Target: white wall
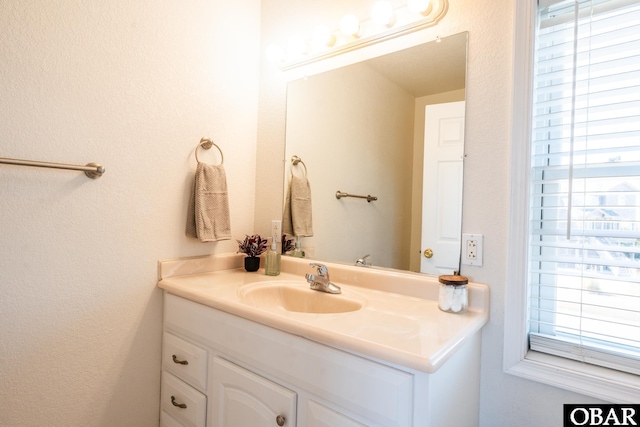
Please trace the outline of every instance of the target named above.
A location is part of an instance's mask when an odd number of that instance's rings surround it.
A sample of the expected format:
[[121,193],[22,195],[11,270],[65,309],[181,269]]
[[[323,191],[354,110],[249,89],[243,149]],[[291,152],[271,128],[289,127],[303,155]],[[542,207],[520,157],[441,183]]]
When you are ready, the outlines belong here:
[[[467,88],[466,145],[463,232],[484,234],[484,264],[481,268],[464,266],[462,272],[473,280],[491,285],[491,319],[483,332],[481,408],[480,418],[482,427],[552,426],[561,424],[563,403],[590,402],[588,398],[558,389],[504,374],[502,368],[504,295],[506,286],[507,233],[509,188],[510,114],[511,103],[513,12],[515,2],[511,0],[449,0],[449,10],[438,26],[424,31],[420,36],[427,40],[469,30],[469,52]],[[281,153],[284,138],[285,78],[266,63],[262,68],[258,152],[265,153],[264,162],[258,165],[257,203],[262,205],[256,213],[256,227],[267,221],[262,216],[277,214],[281,197],[273,190],[283,177],[273,172],[280,159],[274,153]],[[313,20],[334,22],[351,8],[361,9],[362,1],[346,2],[335,0],[322,2],[322,6],[312,0],[271,0],[263,2],[263,45],[283,38],[287,34],[304,34],[304,29],[313,27]]]
[[[98,161],[107,168],[104,176],[94,181],[77,172],[0,165],[0,426],[125,427],[158,426],[162,294],[156,289],[156,261],[163,258],[236,251],[235,241],[203,244],[184,236],[187,197],[194,161],[193,150],[202,136],[212,137],[223,148],[230,193],[233,237],[253,232],[260,2],[256,0],[194,0],[176,1],[124,0],[46,1],[2,0],[0,10],[0,156],[79,164]],[[200,159],[215,162],[215,156],[205,152]]]

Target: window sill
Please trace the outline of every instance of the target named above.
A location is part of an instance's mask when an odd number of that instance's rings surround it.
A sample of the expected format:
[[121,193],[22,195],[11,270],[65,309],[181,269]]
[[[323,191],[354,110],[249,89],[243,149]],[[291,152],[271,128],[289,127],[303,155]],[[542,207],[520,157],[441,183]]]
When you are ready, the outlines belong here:
[[529,351],[522,360],[510,366],[505,368],[505,372],[518,376],[603,400],[608,402],[619,403],[637,403],[640,395],[640,377],[635,375],[596,366],[534,351]]

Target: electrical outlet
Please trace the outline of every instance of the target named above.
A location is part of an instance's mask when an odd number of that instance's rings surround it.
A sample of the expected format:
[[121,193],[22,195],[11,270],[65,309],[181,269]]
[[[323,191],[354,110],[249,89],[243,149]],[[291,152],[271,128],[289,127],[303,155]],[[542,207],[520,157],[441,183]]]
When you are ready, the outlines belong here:
[[466,254],[468,259],[471,260],[477,260],[477,242],[476,240],[468,239],[467,242]]
[[482,266],[483,259],[482,257],[483,253],[482,249],[483,243],[483,236],[478,234],[462,234],[462,264],[467,265],[478,266]]

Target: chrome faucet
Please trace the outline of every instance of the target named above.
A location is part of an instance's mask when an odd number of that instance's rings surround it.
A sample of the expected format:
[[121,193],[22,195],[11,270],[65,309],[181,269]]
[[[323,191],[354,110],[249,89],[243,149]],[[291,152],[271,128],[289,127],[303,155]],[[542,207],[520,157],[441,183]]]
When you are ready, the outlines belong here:
[[370,256],[370,254],[368,254],[364,256],[363,257],[358,259],[355,263],[355,265],[365,266],[369,265],[367,263],[367,258],[371,257]]
[[317,269],[317,275],[308,273],[305,275],[306,281],[310,283],[310,289],[333,294],[340,294],[342,289],[338,286],[330,282],[329,277],[328,269],[325,265],[316,263],[310,263],[310,266]]

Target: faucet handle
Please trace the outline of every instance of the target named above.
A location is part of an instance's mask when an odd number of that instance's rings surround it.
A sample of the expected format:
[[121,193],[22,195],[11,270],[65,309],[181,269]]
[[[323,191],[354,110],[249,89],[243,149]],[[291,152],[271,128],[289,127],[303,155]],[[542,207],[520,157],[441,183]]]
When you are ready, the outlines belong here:
[[357,260],[355,264],[358,265],[366,266],[367,264],[366,260],[370,257],[370,254],[367,254]]
[[324,264],[314,263],[310,263],[311,268],[312,267],[317,268],[317,272],[320,277],[324,277],[328,279],[329,277],[328,269]]

